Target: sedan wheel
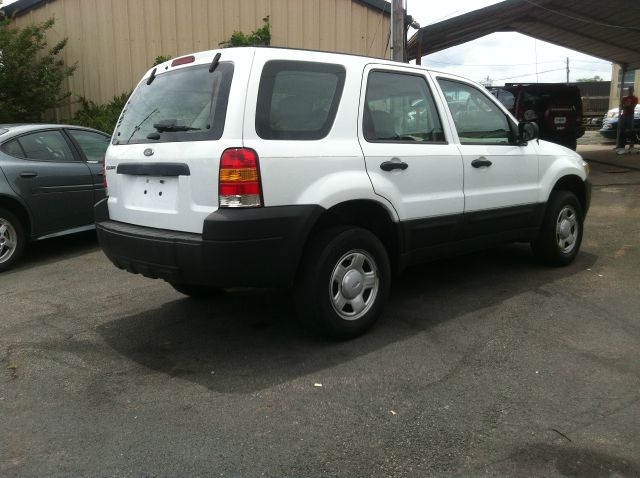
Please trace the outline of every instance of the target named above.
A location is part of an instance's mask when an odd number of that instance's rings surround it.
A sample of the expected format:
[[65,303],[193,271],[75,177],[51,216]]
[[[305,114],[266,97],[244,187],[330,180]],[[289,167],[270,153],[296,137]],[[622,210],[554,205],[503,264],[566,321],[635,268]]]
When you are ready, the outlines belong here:
[[24,248],[25,237],[22,226],[14,214],[9,211],[4,209],[0,209],[0,272],[9,269],[20,257]]

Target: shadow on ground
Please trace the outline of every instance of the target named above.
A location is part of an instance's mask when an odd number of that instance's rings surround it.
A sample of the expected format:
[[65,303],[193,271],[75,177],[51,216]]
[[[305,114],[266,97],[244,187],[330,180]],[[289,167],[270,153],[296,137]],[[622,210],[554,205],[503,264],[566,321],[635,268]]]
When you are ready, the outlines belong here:
[[530,474],[532,470],[545,468],[548,463],[552,463],[561,476],[581,478],[600,478],[609,477],[630,478],[640,476],[640,465],[629,460],[604,454],[593,450],[557,445],[538,444],[517,450],[510,456],[510,460],[523,472],[520,476]]
[[317,336],[300,325],[294,314],[291,297],[288,292],[243,290],[223,293],[204,301],[197,301],[187,298],[171,301],[142,313],[114,320],[99,327],[98,331],[108,345],[124,356],[152,370],[189,380],[221,393],[244,393],[257,391],[352,360],[426,330],[444,321],[500,303],[526,291],[542,287],[591,266],[597,257],[582,252],[574,264],[565,268],[545,268],[535,264],[527,245],[511,245],[488,251],[413,268],[396,280],[385,312],[376,328],[361,338],[346,342],[332,342]]
[[37,241],[28,244],[21,259],[11,271],[24,270],[43,265],[75,257],[98,249],[98,245],[96,232],[94,230]]

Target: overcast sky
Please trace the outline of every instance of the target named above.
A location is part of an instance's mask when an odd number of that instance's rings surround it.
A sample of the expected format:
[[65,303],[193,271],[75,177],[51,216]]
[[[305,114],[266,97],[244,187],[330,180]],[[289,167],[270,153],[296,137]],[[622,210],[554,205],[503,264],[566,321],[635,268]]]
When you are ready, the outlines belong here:
[[[566,82],[566,58],[569,57],[570,75],[570,82],[582,78],[590,78],[598,75],[605,80],[611,80],[611,63],[517,33],[495,33],[474,41],[424,57],[423,64],[433,69],[455,73],[482,82],[489,76],[494,85],[501,85],[507,82]],[[499,0],[453,0],[436,2],[431,0],[407,0],[407,10],[422,27],[440,21],[499,2]],[[409,37],[416,30],[410,29]]]
[[[570,82],[582,78],[590,78],[598,75],[605,80],[611,80],[611,63],[599,59],[515,33],[495,33],[471,42],[424,57],[423,64],[433,69],[455,73],[483,83],[488,76],[494,85],[501,85],[507,82],[566,82],[566,58],[569,57],[570,73]],[[499,0],[454,0],[444,1],[422,0],[407,0],[407,12],[423,26],[446,19],[499,2]],[[4,0],[5,6],[16,0]],[[409,36],[413,33],[411,28]]]

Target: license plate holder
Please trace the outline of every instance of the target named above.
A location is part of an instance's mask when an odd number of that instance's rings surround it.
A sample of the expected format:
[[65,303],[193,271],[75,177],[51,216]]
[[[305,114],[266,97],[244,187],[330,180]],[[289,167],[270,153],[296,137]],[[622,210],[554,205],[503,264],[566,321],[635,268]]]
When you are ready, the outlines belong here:
[[178,177],[133,176],[133,187],[126,188],[131,192],[128,198],[127,204],[133,208],[154,211],[164,211],[171,212],[176,211],[177,203]]

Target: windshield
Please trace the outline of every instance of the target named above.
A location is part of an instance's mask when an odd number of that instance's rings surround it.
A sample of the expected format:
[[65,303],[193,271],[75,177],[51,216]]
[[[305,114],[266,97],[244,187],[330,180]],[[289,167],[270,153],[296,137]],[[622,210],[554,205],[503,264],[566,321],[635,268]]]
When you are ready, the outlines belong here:
[[201,65],[160,74],[148,85],[146,81],[140,84],[125,107],[116,128],[113,141],[114,145],[145,143],[215,140],[220,138],[223,132],[229,93],[233,71],[233,65],[227,61],[219,64],[213,73],[209,73],[209,65]]

